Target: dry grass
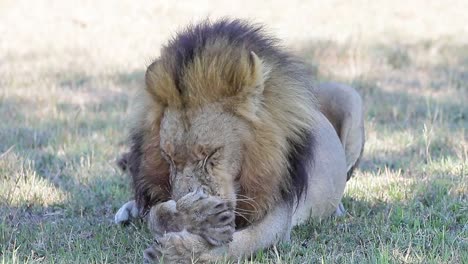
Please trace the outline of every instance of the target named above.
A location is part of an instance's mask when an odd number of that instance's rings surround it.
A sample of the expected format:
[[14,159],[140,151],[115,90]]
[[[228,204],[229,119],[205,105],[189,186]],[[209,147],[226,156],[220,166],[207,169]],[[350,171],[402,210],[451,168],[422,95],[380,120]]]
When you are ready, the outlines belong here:
[[130,197],[129,181],[115,166],[115,158],[125,147],[126,118],[133,92],[141,88],[145,66],[159,54],[159,47],[181,26],[209,15],[213,18],[226,15],[247,18],[264,23],[292,49],[317,67],[319,79],[343,81],[354,85],[363,96],[366,107],[367,143],[362,167],[348,184],[344,201],[349,213],[345,218],[310,223],[294,230],[293,242],[259,252],[251,262],[271,263],[468,263],[468,135],[468,29],[464,13],[468,8],[467,1],[286,1],[271,1],[266,4],[249,1],[167,1],[136,3],[132,1],[84,1],[80,4],[70,1],[0,1],[0,258],[3,263],[46,262],[72,263],[141,262],[143,249],[150,243],[145,226],[138,225],[122,228],[112,224],[113,214],[120,205]]

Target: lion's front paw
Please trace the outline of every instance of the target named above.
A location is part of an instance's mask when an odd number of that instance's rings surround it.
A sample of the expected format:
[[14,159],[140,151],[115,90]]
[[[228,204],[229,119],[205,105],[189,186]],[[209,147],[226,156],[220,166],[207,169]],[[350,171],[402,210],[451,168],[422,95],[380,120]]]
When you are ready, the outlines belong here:
[[233,234],[235,230],[234,218],[235,220],[234,210],[230,208],[227,202],[217,197],[209,196],[199,190],[182,197],[177,203],[177,209],[182,216],[183,216],[186,230],[194,234],[197,234],[204,238],[208,243],[214,246],[219,246],[232,241]]
[[135,201],[131,200],[123,205],[118,211],[115,216],[114,220],[116,224],[123,224],[127,223],[133,219],[138,218],[139,216],[139,212]]
[[184,220],[179,213],[176,208],[176,202],[170,199],[169,201],[158,204],[152,207],[148,215],[148,226],[149,228],[155,236],[160,237],[164,236],[165,233],[182,231],[184,227]]
[[340,203],[336,209],[334,215],[336,217],[342,217],[346,215],[346,210],[341,202]]
[[144,255],[145,263],[175,263],[179,264],[190,263],[194,263],[202,252],[206,251],[209,247],[204,239],[197,235],[190,233],[185,230],[178,232],[174,232],[168,233],[162,237],[156,239],[154,244],[144,251]]
[[144,260],[144,264],[157,263],[159,263],[162,259],[161,260],[162,254],[161,249],[159,245],[158,244],[154,244],[148,248],[144,250],[143,255]]

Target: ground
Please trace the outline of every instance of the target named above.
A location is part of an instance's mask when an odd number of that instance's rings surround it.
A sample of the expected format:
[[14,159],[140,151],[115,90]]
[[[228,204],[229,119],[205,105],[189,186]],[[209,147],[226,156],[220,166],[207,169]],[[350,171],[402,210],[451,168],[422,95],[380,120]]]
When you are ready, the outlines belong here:
[[126,149],[126,136],[134,91],[142,88],[145,67],[159,54],[159,48],[178,28],[209,15],[213,18],[226,15],[247,18],[266,24],[273,34],[284,40],[283,44],[315,66],[317,80],[337,80],[353,85],[364,98],[367,139],[362,164],[348,184],[344,198],[347,215],[342,218],[314,221],[294,229],[291,243],[258,252],[249,263],[468,263],[468,29],[465,15],[468,5],[467,1],[383,1],[269,1],[267,5],[251,1],[109,1],[22,1],[0,1],[0,259],[2,263],[40,262],[45,263],[141,263],[143,250],[151,241],[148,230],[139,223],[122,228],[113,224],[113,215],[119,207],[131,197],[129,178],[116,169],[115,159]]

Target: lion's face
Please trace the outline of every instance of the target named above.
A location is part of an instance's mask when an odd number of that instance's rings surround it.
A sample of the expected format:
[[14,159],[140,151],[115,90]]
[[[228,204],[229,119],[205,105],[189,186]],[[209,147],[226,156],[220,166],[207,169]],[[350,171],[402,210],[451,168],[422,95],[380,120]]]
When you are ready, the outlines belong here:
[[179,110],[168,108],[164,111],[160,129],[161,151],[163,156],[170,165],[170,180],[172,188],[172,199],[177,200],[188,193],[202,187],[208,194],[221,197],[233,202],[231,206],[235,206],[236,190],[236,181],[239,175],[242,161],[243,143],[244,139],[250,135],[246,122],[235,116],[223,110],[222,104],[210,104],[201,108],[185,110]]

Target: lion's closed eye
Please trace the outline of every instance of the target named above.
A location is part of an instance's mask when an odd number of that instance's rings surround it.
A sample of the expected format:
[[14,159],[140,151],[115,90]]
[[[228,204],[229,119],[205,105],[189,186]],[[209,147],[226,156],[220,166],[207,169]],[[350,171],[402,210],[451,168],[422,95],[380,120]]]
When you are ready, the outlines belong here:
[[204,171],[208,173],[215,165],[217,158],[219,158],[219,155],[218,155],[221,149],[221,147],[217,147],[219,148],[214,149],[211,153],[204,158],[202,163],[202,167],[204,170]]

